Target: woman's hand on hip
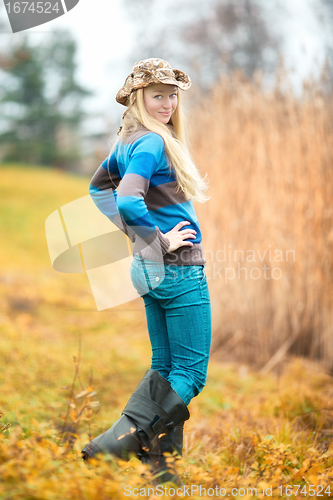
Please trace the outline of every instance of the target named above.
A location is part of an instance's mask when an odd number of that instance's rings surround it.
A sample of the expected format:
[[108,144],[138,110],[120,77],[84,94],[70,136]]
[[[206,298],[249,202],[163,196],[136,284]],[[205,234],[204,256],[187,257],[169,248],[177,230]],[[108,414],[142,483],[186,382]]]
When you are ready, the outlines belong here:
[[183,241],[189,238],[196,238],[196,234],[197,232],[193,229],[188,228],[180,231],[182,227],[186,225],[191,224],[189,221],[181,221],[170,231],[163,234],[170,240],[170,245],[168,249],[168,253],[174,251],[182,246],[193,246],[193,243],[189,241]]

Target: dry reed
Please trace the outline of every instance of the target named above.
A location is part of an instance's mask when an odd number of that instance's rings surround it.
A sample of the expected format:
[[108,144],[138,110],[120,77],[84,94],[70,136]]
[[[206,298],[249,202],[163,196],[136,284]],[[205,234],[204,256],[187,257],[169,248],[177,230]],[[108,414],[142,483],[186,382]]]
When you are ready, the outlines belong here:
[[259,74],[251,81],[239,72],[220,80],[210,94],[200,98],[193,114],[192,139],[195,160],[203,173],[207,172],[210,180],[210,201],[196,207],[203,235],[203,245],[207,261],[206,270],[212,301],[213,323],[213,352],[217,358],[243,360],[266,372],[279,365],[287,352],[317,360],[326,371],[333,372],[333,285],[333,104],[331,96],[325,90],[325,70],[319,80],[304,81],[302,95],[297,97],[288,84],[288,76],[282,68],[273,91],[265,91]]

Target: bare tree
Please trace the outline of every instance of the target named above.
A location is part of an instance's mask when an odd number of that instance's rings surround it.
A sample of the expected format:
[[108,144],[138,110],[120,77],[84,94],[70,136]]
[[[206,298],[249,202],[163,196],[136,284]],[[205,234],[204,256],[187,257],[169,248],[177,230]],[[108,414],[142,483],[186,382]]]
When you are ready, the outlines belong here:
[[321,28],[321,34],[324,40],[326,57],[325,70],[325,74],[322,82],[325,89],[328,94],[331,95],[333,91],[333,2],[330,0],[319,0],[314,11],[320,24]]
[[4,4],[1,2],[0,3],[0,34],[10,33],[10,28],[9,21],[5,19],[7,15],[6,10]]
[[138,60],[148,57],[160,57],[171,60],[174,66],[179,65],[194,75],[198,85],[207,87],[223,73],[229,73],[232,69],[241,68],[250,78],[257,69],[271,72],[277,64],[280,39],[269,24],[267,12],[262,0],[205,0],[184,0],[180,3],[173,0],[162,3],[157,0],[126,0],[128,17],[135,19],[135,48],[130,55]]

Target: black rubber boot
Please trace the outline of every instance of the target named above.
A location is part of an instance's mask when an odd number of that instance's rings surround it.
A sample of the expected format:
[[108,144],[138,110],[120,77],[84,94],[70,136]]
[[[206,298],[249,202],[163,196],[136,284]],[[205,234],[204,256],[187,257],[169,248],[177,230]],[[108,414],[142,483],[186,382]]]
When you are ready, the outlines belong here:
[[159,453],[148,453],[141,457],[142,463],[150,464],[150,469],[154,476],[153,484],[156,485],[172,481],[174,483],[180,486],[183,484],[179,475],[175,467],[175,463],[170,463],[167,459],[169,455],[164,455],[165,452],[171,453],[174,457],[178,456],[182,456],[184,422],[175,427],[171,433],[169,434],[160,442]]
[[132,453],[139,458],[147,453],[155,455],[160,453],[160,442],[177,426],[190,418],[189,412],[184,402],[172,388],[170,383],[155,370],[149,369],[132,395],[123,411],[121,416],[109,430],[92,440],[82,451],[83,459],[87,460],[99,453],[109,453],[127,461]]

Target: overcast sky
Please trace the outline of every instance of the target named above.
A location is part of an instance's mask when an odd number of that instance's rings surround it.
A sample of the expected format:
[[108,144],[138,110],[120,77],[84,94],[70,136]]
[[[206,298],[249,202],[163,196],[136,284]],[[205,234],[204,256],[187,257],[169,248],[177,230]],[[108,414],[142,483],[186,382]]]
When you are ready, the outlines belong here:
[[[131,68],[128,62],[133,36],[131,26],[122,6],[123,0],[80,0],[77,6],[63,16],[44,25],[27,30],[23,33],[28,34],[33,43],[42,43],[45,36],[50,32],[59,27],[67,27],[73,34],[78,43],[78,52],[77,56],[78,68],[78,78],[82,85],[89,87],[96,92],[96,97],[88,99],[85,104],[86,109],[100,112],[101,120],[95,120],[90,124],[89,129],[95,128],[97,133],[99,128],[103,126],[103,116],[111,121],[118,123],[125,108],[115,102],[115,94],[122,85]],[[292,77],[295,86],[300,85],[301,80],[311,72],[318,73],[318,65],[322,64],[324,57],[322,30],[328,29],[318,22],[313,10],[317,0],[275,0],[275,12],[279,13],[274,22],[281,24],[279,29],[286,41],[284,50],[287,66],[293,69]],[[21,37],[20,33],[12,34],[8,20],[8,30],[1,34],[1,46],[12,37]]]

